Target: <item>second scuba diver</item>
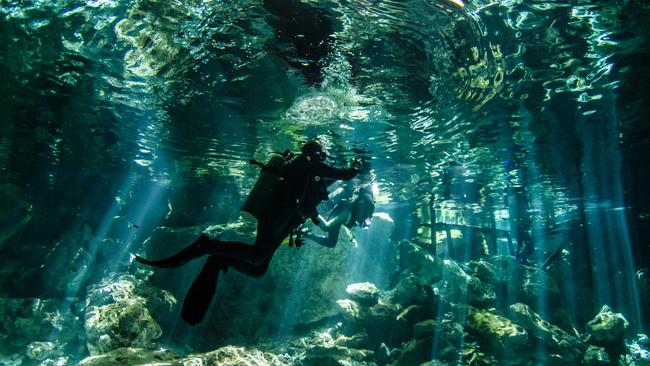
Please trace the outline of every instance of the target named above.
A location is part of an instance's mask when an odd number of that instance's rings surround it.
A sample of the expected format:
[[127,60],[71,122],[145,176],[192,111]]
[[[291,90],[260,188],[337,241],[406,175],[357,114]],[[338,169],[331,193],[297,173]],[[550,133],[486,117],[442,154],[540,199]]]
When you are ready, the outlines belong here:
[[349,228],[356,226],[363,227],[368,224],[374,212],[374,199],[371,191],[366,188],[358,188],[355,193],[353,186],[349,184],[345,184],[333,193],[330,198],[338,202],[330,211],[327,218],[319,216],[317,226],[327,233],[327,236],[321,236],[309,233],[301,235],[303,238],[312,240],[321,245],[328,247],[332,247],[336,246],[339,236],[341,227],[344,225]]
[[202,270],[190,288],[183,303],[182,318],[191,325],[201,323],[215,292],[219,273],[231,268],[253,277],[261,277],[267,270],[273,256],[285,238],[291,235],[309,218],[318,225],[317,205],[328,197],[326,180],[350,180],[359,173],[358,162],[353,164],[352,168],[336,168],[328,165],[324,162],[327,156],[321,145],[315,141],[309,141],[302,146],[300,155],[290,160],[288,154],[274,157],[266,164],[250,161],[262,167],[262,172],[242,209],[256,217],[258,222],[256,239],[252,245],[240,242],[217,240],[203,234],[194,242],[176,254],[160,260],[151,260],[135,255],[136,260],[141,263],[163,268],[175,268],[202,256],[209,256]]

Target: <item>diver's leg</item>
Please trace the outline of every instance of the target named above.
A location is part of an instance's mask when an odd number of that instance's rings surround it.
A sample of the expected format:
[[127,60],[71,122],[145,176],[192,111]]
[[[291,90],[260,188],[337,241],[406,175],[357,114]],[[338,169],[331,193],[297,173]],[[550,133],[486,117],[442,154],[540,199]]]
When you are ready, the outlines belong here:
[[309,233],[303,234],[303,238],[311,240],[323,246],[331,248],[335,247],[338,241],[340,230],[340,225],[335,227],[330,227],[327,231],[328,236],[322,236],[314,234]]
[[273,219],[260,220],[258,224],[257,236],[253,245],[234,241],[223,241],[216,239],[210,239],[207,235],[203,234],[194,242],[173,256],[158,260],[149,260],[136,255],[135,259],[141,263],[163,268],[174,268],[182,265],[196,258],[206,255],[214,255],[242,261],[254,265],[264,264],[267,259],[271,258],[286,236],[302,223],[302,219],[297,215],[293,215],[291,211],[279,211],[277,217]]
[[234,241],[223,241],[216,239],[210,239],[206,234],[201,234],[198,240],[188,246],[176,254],[166,258],[158,260],[149,260],[136,255],[136,260],[141,263],[162,268],[174,268],[182,265],[192,260],[205,255],[212,255],[240,260],[255,265],[259,265],[264,263],[267,258],[272,257],[284,237],[280,238],[274,233],[281,233],[270,225],[266,224],[260,224],[258,228],[258,234],[256,240],[253,245],[243,243]]
[[201,271],[191,286],[186,295],[183,304],[181,317],[190,325],[196,325],[202,321],[212,301],[216,291],[218,276],[221,271],[226,271],[227,267],[225,261],[221,257],[209,256]]
[[184,300],[182,310],[182,317],[189,325],[196,325],[202,321],[216,293],[218,276],[221,271],[225,272],[230,267],[240,272],[252,277],[262,277],[267,271],[272,258],[270,257],[263,263],[259,265],[255,265],[239,260],[216,256],[209,256],[201,271],[188,291]]
[[270,263],[273,257],[268,257],[262,264],[256,265],[251,264],[240,260],[232,259],[227,259],[227,266],[232,268],[237,271],[249,276],[257,278],[262,277],[267,271]]
[[215,245],[215,240],[209,238],[206,234],[202,233],[199,238],[176,254],[166,258],[158,260],[150,260],[137,255],[135,255],[135,258],[138,262],[149,265],[162,268],[174,268],[185,264],[191,260],[210,253],[209,252],[209,248]]

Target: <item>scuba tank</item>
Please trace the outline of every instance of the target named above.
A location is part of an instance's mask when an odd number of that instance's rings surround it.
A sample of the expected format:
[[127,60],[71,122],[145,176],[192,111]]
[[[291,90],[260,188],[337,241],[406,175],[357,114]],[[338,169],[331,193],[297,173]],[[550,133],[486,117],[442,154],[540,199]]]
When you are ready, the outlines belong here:
[[[259,221],[264,217],[268,217],[268,210],[273,207],[273,201],[279,197],[283,188],[284,178],[277,173],[287,164],[292,154],[287,151],[284,153],[275,155],[265,164],[252,160],[249,162],[262,167],[260,174],[249,194],[241,209],[242,214],[246,214],[251,215]],[[264,169],[267,167],[271,169]]]

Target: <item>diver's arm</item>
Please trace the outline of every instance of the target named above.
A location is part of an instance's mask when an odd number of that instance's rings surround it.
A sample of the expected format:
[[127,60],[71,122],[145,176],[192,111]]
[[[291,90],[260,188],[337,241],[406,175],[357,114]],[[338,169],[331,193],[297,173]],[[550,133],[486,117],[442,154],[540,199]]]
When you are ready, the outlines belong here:
[[359,170],[354,168],[335,168],[324,163],[316,163],[315,174],[323,178],[329,178],[337,180],[349,180],[355,177],[359,172]]
[[328,236],[322,236],[309,233],[302,236],[305,238],[313,241],[322,246],[326,247],[331,248],[335,247],[338,241],[339,234],[341,225],[325,230]]
[[326,247],[331,248],[335,247],[338,240],[338,231],[334,232],[328,232],[328,235],[326,236],[315,235],[310,233],[305,234],[301,237],[310,240],[322,246]]
[[323,217],[319,215],[319,222],[318,226],[327,233],[327,236],[320,236],[312,234],[308,234],[304,237],[310,239],[323,246],[331,248],[335,247],[339,236],[340,230],[342,226],[349,218],[349,210],[344,210],[329,221]]
[[350,213],[349,210],[342,210],[339,214],[330,219],[329,221],[319,215],[320,222],[319,226],[323,231],[339,230],[340,228],[349,218]]

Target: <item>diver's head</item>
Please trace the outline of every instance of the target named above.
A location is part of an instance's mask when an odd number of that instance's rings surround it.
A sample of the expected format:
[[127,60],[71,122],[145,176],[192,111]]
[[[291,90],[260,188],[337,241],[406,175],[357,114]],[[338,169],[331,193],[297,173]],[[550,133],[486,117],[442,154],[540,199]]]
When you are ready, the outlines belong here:
[[372,217],[374,213],[375,206],[373,197],[371,191],[363,188],[357,192],[357,196],[353,204],[352,213],[352,219],[353,223],[361,227],[367,226],[369,224]]
[[303,145],[300,152],[304,155],[322,162],[326,159],[327,155],[324,150],[323,146],[315,140],[310,140]]

